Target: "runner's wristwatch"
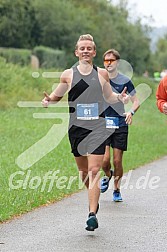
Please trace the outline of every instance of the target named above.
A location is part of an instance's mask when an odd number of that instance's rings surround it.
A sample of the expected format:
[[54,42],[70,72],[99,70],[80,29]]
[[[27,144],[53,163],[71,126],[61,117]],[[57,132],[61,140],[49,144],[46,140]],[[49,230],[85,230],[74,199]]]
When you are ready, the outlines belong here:
[[134,110],[130,110],[131,115],[133,116],[135,114]]

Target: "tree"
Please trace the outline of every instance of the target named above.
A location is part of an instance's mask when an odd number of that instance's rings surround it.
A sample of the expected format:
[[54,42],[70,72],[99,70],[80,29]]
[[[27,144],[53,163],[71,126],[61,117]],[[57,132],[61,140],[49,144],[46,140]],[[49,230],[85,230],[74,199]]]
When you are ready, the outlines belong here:
[[34,33],[36,29],[36,27],[38,27],[35,17],[35,11],[32,4],[32,0],[12,0],[14,1],[6,0],[0,0],[0,46],[5,47],[26,48],[31,48],[33,45],[37,43],[36,38],[35,36],[34,38]]
[[145,28],[141,25],[140,18],[135,23],[131,23],[129,19],[129,13],[127,7],[127,0],[121,0],[117,6],[113,5],[111,0],[84,0],[80,1],[76,0],[20,0],[0,0],[0,46],[30,48],[39,45],[50,47],[61,50],[66,51],[66,65],[70,67],[77,61],[74,55],[75,44],[79,36],[82,34],[90,33],[94,38],[97,45],[97,55],[95,59],[95,64],[101,66],[103,65],[102,56],[105,51],[110,48],[114,48],[120,52],[122,58],[129,62],[137,73],[142,73],[147,67],[151,59],[150,55],[149,40]]
[[153,57],[153,59],[155,63],[154,67],[158,70],[160,71],[164,69],[167,69],[167,33],[164,37],[159,39],[157,43],[156,51]]

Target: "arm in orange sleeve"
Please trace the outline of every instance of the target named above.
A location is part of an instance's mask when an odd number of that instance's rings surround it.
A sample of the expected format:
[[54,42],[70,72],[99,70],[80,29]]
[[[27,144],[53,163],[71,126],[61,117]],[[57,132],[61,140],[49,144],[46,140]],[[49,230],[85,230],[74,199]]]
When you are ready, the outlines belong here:
[[159,110],[163,113],[163,104],[167,102],[167,77],[166,77],[162,79],[159,84],[157,89],[156,94],[157,103],[156,103]]

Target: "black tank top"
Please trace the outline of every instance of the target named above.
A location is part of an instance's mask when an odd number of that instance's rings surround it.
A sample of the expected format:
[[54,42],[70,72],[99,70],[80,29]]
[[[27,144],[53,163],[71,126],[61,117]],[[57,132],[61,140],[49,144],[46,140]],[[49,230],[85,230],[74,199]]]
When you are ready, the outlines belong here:
[[68,93],[69,110],[70,116],[69,125],[69,129],[71,133],[79,134],[80,135],[87,134],[88,131],[99,128],[99,132],[100,131],[104,130],[105,126],[104,112],[104,99],[101,85],[99,80],[97,68],[98,67],[94,66],[90,74],[86,75],[82,75],[78,70],[77,66],[73,66],[73,78],[70,91]]

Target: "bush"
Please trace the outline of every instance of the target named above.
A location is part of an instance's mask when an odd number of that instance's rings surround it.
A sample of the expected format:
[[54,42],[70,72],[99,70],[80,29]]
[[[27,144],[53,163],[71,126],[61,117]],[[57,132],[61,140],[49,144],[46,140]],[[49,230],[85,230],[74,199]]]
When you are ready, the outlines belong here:
[[0,109],[5,109],[13,107],[17,107],[17,102],[20,101],[41,101],[43,97],[43,91],[46,90],[47,92],[51,92],[52,87],[54,83],[53,84],[53,79],[47,79],[42,77],[43,69],[38,69],[39,77],[35,79],[32,75],[33,71],[31,67],[29,66],[25,66],[23,67],[16,64],[8,63],[7,64],[4,58],[0,57],[0,67],[1,71],[0,80]]
[[65,60],[65,51],[61,50],[55,50],[51,48],[42,46],[38,46],[33,49],[33,54],[38,57],[40,65],[40,67],[45,68],[64,68],[66,67]]
[[29,65],[31,61],[31,50],[23,49],[7,48],[0,48],[0,56],[5,58],[7,62],[12,62],[10,63],[18,64],[22,66]]

